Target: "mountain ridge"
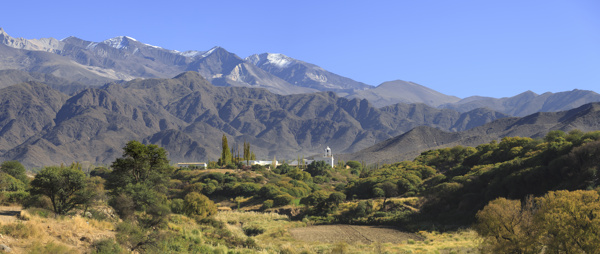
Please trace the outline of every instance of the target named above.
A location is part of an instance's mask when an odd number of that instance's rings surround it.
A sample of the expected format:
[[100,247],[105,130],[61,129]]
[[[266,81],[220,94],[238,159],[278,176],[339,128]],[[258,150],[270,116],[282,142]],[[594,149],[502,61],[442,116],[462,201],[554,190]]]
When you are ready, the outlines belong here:
[[[375,107],[366,100],[341,98],[333,92],[323,92],[308,94],[279,95],[264,89],[241,87],[224,87],[214,86],[197,72],[186,72],[169,79],[136,79],[122,84],[113,83],[98,87],[87,88],[69,97],[41,83],[39,91],[62,96],[57,101],[61,102],[46,113],[50,123],[30,133],[27,138],[6,146],[1,156],[4,159],[17,159],[29,166],[37,166],[84,161],[103,164],[109,163],[120,155],[120,149],[126,141],[133,139],[155,142],[167,147],[173,161],[216,159],[220,152],[220,138],[224,133],[231,138],[232,147],[246,140],[251,141],[255,152],[261,158],[295,158],[301,154],[315,154],[328,145],[337,152],[351,152],[356,151],[424,124],[448,130],[467,128],[464,118],[473,119],[466,121],[489,121],[507,115],[497,114],[479,114],[465,117],[466,113],[432,108],[426,105],[402,105],[384,110]],[[11,86],[0,90],[6,98],[16,99]],[[12,107],[0,108],[8,113],[5,121],[16,121]],[[12,128],[19,129],[24,122]],[[416,109],[427,114],[415,113]],[[21,102],[25,108],[28,103]],[[41,104],[42,108],[49,106]]]
[[0,69],[11,69],[49,74],[88,86],[98,86],[121,80],[127,81],[139,78],[170,78],[186,71],[196,71],[216,86],[235,86],[265,88],[277,94],[289,94],[312,93],[318,91],[334,91],[341,97],[367,99],[378,108],[401,103],[424,103],[434,107],[455,109],[461,113],[484,107],[513,116],[523,116],[540,111],[554,111],[567,110],[591,102],[600,101],[600,95],[592,91],[577,90],[558,93],[546,93],[539,95],[532,92],[500,99],[476,96],[461,99],[443,94],[412,82],[398,80],[385,82],[375,87],[329,72],[318,66],[280,54],[268,53],[252,55],[244,59],[217,46],[205,51],[190,50],[181,52],[143,43],[128,36],[118,36],[99,42],[88,41],[71,36],[60,40],[49,38],[36,39],[12,38],[1,28],[0,33]]
[[470,129],[458,132],[447,132],[430,126],[420,126],[405,133],[355,153],[338,156],[343,159],[350,159],[362,161],[369,163],[391,163],[400,160],[412,160],[422,152],[426,150],[450,147],[458,145],[467,146],[476,146],[506,137],[520,136],[520,137],[543,138],[549,131],[556,130],[567,131],[578,130],[585,132],[600,130],[600,102],[586,104],[572,110],[556,112],[539,112],[523,117],[509,117],[498,119]]

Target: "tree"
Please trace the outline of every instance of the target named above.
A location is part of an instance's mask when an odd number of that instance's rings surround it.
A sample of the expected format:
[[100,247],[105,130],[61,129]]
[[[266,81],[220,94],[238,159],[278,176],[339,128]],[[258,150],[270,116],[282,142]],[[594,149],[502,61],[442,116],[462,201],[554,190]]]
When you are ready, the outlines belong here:
[[[164,207],[166,207],[166,184],[169,180],[169,175],[172,170],[165,150],[155,145],[146,145],[134,140],[127,143],[122,157],[115,160],[112,165],[113,170],[109,175],[107,183],[107,187],[111,192],[112,199],[110,201],[111,205],[116,209],[121,208],[130,208],[130,206],[123,206],[119,204],[118,200],[129,200],[133,201],[133,206],[136,211],[145,211],[156,218],[160,218],[164,217]],[[117,211],[121,214],[131,214],[131,212]]]
[[33,194],[41,194],[49,197],[53,206],[54,212],[58,214],[65,214],[77,206],[86,202],[85,197],[81,192],[86,186],[86,176],[82,171],[77,169],[64,167],[46,167],[36,175],[34,179],[31,183]]
[[335,193],[331,193],[328,198],[327,201],[330,205],[330,206],[335,207],[339,206],[339,204],[346,200],[346,195],[340,192],[333,192]]
[[25,167],[19,162],[14,160],[12,161],[4,161],[0,166],[0,171],[4,172],[12,176],[17,179],[26,184],[28,183],[28,179],[25,173],[26,172]]
[[153,187],[157,187],[166,182],[165,176],[169,174],[172,170],[169,163],[165,149],[152,144],[146,145],[134,140],[128,142],[124,148],[123,156],[115,160],[111,166],[113,170],[110,174],[107,184],[108,188],[112,190],[117,190],[130,184],[144,184]]
[[382,209],[384,209],[388,198],[397,196],[398,194],[398,189],[397,185],[387,181],[376,185],[376,188],[378,188],[382,190],[384,195],[384,200],[382,205]]
[[353,169],[358,169],[358,170],[362,169],[362,167],[361,163],[357,161],[353,161],[351,160],[346,162],[346,166],[348,166]]
[[230,150],[229,149],[227,138],[225,134],[223,134],[222,139],[222,152],[221,156],[220,161],[219,160],[221,166],[225,166],[231,163],[232,163],[232,154]]
[[323,161],[314,161],[308,165],[305,172],[309,172],[313,177],[321,175],[322,176],[328,176],[329,174],[330,166],[326,163]]
[[484,237],[484,251],[492,253],[540,253],[541,247],[538,243],[541,233],[539,229],[534,222],[534,206],[533,201],[530,197],[522,206],[521,201],[515,200],[508,200],[504,198],[499,198],[492,201],[476,214],[478,222],[475,228],[478,233]]
[[201,194],[195,192],[191,192],[184,197],[184,212],[187,216],[196,220],[200,221],[213,215],[216,214],[217,210],[216,205],[207,197]]
[[314,206],[324,201],[328,198],[327,193],[326,191],[320,190],[312,193],[305,197],[300,200],[300,204],[307,206]]
[[277,167],[277,163],[276,156],[274,156],[271,166],[271,170],[274,171]]
[[543,228],[545,232],[546,245],[548,249],[548,253],[597,253],[600,248],[600,214],[600,195],[595,191],[588,191],[579,190],[571,192],[565,191],[550,192],[538,199],[538,211],[535,217],[535,222]]
[[246,165],[249,165],[249,160],[252,160],[252,154],[250,147],[250,143],[245,141],[244,140],[243,155],[243,159],[246,160]]

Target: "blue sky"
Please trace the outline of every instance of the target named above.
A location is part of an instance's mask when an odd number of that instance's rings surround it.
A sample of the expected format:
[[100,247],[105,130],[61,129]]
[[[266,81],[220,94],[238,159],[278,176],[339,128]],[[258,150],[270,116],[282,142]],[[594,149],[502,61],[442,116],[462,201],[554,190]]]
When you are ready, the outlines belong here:
[[36,1],[10,1],[1,5],[0,26],[13,37],[36,38],[53,37],[58,39],[73,36],[92,41],[100,41],[120,35],[130,36],[142,42],[175,50],[207,50],[214,46],[221,46],[243,58],[255,53],[282,53],[294,58],[318,65],[332,72],[375,86],[383,82],[398,79],[412,81],[441,92],[463,98],[473,95],[500,97],[513,96],[529,89],[537,93],[566,91],[576,89],[600,91],[600,0],[526,0],[478,1],[446,0],[344,1],[125,1],[101,1]]

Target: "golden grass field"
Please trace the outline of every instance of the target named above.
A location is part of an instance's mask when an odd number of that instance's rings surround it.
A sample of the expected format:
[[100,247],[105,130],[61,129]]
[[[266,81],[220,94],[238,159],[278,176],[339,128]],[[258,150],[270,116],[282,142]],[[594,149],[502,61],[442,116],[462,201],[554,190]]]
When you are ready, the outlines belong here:
[[[243,239],[251,238],[244,233],[244,228],[259,228],[264,232],[252,237],[259,247],[254,249],[236,248],[216,245],[211,248],[214,253],[268,253],[419,253],[478,253],[477,247],[480,241],[476,233],[471,230],[441,233],[429,232],[406,233],[392,228],[364,226],[334,225],[313,226],[301,221],[290,221],[287,216],[273,213],[227,211],[216,214],[215,219],[224,222],[226,230],[236,237]],[[2,233],[0,243],[8,246],[12,249],[11,253],[91,253],[92,243],[102,239],[114,239],[116,222],[102,221],[74,216],[55,217],[51,215],[46,218],[35,215],[35,209],[32,213],[14,206],[0,208],[0,228]],[[181,215],[172,215],[166,229],[179,234],[188,234],[193,231],[199,236],[201,244],[212,244],[205,232],[206,225],[199,225],[193,220]]]

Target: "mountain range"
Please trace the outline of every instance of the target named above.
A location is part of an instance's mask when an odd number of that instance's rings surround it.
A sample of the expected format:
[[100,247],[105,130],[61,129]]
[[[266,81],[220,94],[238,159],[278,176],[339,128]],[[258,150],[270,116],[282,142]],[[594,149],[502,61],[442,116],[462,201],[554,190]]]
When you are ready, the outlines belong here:
[[[215,159],[220,155],[220,138],[223,133],[229,136],[233,147],[248,140],[259,158],[295,158],[302,155],[319,153],[328,145],[337,153],[355,153],[356,159],[369,154],[378,161],[385,159],[374,152],[379,142],[418,136],[420,132],[428,138],[471,135],[470,140],[484,141],[506,135],[471,131],[496,122],[545,111],[566,111],[591,102],[600,101],[600,95],[592,91],[578,90],[538,95],[530,91],[508,98],[471,97],[463,99],[443,94],[416,83],[398,80],[387,82],[375,87],[329,72],[320,67],[280,54],[265,53],[252,55],[244,59],[219,47],[204,51],[177,51],[146,44],[124,35],[100,42],[93,42],[71,37],[60,40],[12,38],[0,27],[0,159],[16,159],[31,167],[80,161],[106,165],[119,156],[126,141],[133,139],[165,146],[174,162]],[[434,143],[421,139],[405,146],[415,148],[393,158],[409,157],[424,147],[436,147]],[[444,144],[460,141],[444,137]]]
[[443,94],[413,82],[397,80],[383,83],[375,87],[330,72],[320,67],[281,54],[265,53],[252,55],[243,59],[219,46],[205,51],[192,50],[183,52],[170,50],[140,42],[128,36],[120,36],[100,42],[94,42],[72,37],[59,40],[52,38],[35,39],[13,38],[0,27],[0,70],[14,69],[29,72],[48,74],[73,82],[90,86],[100,86],[110,82],[121,81],[129,81],[136,78],[170,78],[187,71],[196,71],[215,86],[230,86],[264,88],[274,93],[285,95],[323,91],[334,91],[341,97],[367,99],[376,107],[382,107],[399,103],[423,103],[433,107],[454,109],[460,112],[465,112],[482,107],[514,116],[523,116],[540,111],[557,111],[571,109],[590,102],[600,101],[600,95],[592,91],[578,90],[560,93],[546,93],[539,95],[529,91],[513,97],[499,99],[486,97],[474,96],[463,99]]
[[585,132],[600,130],[600,103],[590,103],[571,110],[556,112],[539,112],[523,117],[511,117],[499,119],[464,131],[456,132],[449,132],[426,126],[420,126],[400,135],[355,153],[342,155],[341,159],[350,159],[362,161],[369,163],[391,163],[404,160],[412,160],[422,152],[427,150],[445,148],[459,145],[466,146],[476,146],[506,137],[522,137],[543,138],[549,131],[558,130],[566,132],[577,130]]
[[374,107],[367,100],[351,99],[337,96],[334,92],[323,92],[308,94],[278,95],[265,89],[238,87],[218,87],[211,84],[196,72],[186,72],[172,79],[136,79],[122,84],[112,83],[101,87],[89,88],[69,96],[44,84],[33,81],[7,87],[0,90],[0,124],[4,127],[0,131],[0,152],[3,159],[16,159],[30,166],[38,166],[75,161],[87,161],[95,163],[109,163],[121,154],[120,148],[127,140],[136,139],[160,145],[166,148],[174,161],[206,160],[218,158],[220,151],[220,138],[224,133],[230,137],[232,147],[245,141],[250,142],[257,156],[261,158],[296,158],[300,155],[320,153],[327,145],[338,152],[354,152],[423,125],[431,126],[449,131],[459,131],[474,127],[480,123],[502,118],[508,115],[484,109],[478,109],[463,113],[447,109],[438,109],[422,104],[398,104],[381,108]]

